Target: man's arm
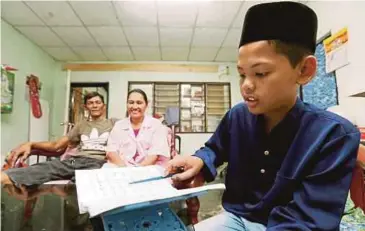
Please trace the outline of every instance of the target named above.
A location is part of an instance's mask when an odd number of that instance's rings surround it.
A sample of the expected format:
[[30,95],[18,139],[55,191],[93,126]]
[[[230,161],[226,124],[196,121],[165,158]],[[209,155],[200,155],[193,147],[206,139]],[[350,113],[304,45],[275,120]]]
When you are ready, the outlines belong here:
[[59,150],[67,147],[69,143],[69,138],[66,136],[63,137],[55,141],[35,142],[27,142],[19,146],[12,151],[11,152],[10,156],[7,157],[8,160],[11,160],[11,166],[14,166],[16,162],[19,158],[21,158],[21,162],[24,162],[29,156],[32,149],[41,149],[46,151],[55,152]]
[[34,149],[40,149],[53,152],[56,152],[65,148],[69,145],[70,140],[68,136],[64,136],[59,139],[55,141],[37,142],[30,142],[31,148]]
[[60,150],[64,149],[72,142],[70,141],[78,140],[79,142],[80,132],[80,124],[76,124],[72,130],[66,135],[68,136],[64,136],[59,139],[55,141],[37,142],[29,142],[32,149],[40,149],[52,152],[56,152]]
[[223,118],[220,123],[216,130],[210,139],[205,143],[205,147],[203,147],[194,154],[194,156],[198,157],[203,160],[204,166],[202,170],[204,178],[207,182],[213,181],[217,174],[216,168],[218,167],[228,160],[228,156],[229,134],[229,121],[230,111],[228,111]]
[[347,134],[328,142],[320,151],[321,160],[314,166],[312,173],[304,178],[300,184],[298,190],[294,192],[293,199],[290,203],[285,206],[279,206],[273,209],[269,217],[267,231],[286,230],[300,230],[304,231],[317,230],[337,230],[342,217],[352,177],[353,169],[355,165],[360,136],[358,132]]
[[19,157],[21,157],[21,161],[23,162],[28,158],[31,151],[31,149],[41,149],[46,151],[55,152],[56,152],[65,148],[71,143],[71,140],[79,139],[79,134],[80,136],[79,130],[80,126],[78,123],[69,133],[67,136],[64,136],[59,139],[55,141],[33,142],[27,142],[19,146],[12,151],[9,157],[6,158],[11,161],[11,165],[14,166]]
[[80,128],[81,124],[79,123],[80,124],[76,124],[68,134],[55,141],[39,142],[30,142],[31,148],[36,149],[40,149],[53,152],[57,152],[58,151],[66,148],[71,142],[77,140],[79,143],[80,139]]

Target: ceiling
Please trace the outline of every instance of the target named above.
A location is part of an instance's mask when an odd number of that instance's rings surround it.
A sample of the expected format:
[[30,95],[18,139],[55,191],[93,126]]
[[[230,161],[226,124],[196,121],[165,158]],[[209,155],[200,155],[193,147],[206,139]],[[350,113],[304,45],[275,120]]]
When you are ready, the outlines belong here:
[[1,1],[1,17],[22,34],[39,46],[56,60],[63,61],[177,61],[231,62],[236,60],[237,47],[243,21],[246,12],[249,7],[260,2],[256,1],[196,1],[192,0],[178,1],[162,1],[158,0],[140,1],[132,1]]

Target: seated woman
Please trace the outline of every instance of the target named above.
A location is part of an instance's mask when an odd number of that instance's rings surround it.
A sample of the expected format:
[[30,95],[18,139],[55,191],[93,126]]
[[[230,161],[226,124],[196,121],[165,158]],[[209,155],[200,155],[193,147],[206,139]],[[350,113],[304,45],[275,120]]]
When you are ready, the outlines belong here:
[[127,107],[128,117],[115,123],[109,137],[107,147],[106,147],[108,163],[123,167],[126,166],[133,166],[162,165],[170,159],[170,151],[168,146],[167,133],[166,127],[158,120],[145,114],[148,104],[148,100],[145,92],[139,89],[135,89],[128,92]]

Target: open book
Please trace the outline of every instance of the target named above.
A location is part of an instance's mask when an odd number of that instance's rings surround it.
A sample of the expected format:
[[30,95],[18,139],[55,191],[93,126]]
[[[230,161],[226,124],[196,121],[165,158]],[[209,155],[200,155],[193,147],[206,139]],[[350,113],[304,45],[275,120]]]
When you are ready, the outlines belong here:
[[202,194],[209,190],[218,189],[225,189],[224,184],[216,184],[188,189],[178,190],[173,187],[168,179],[163,179],[133,184],[129,183],[154,177],[163,176],[163,168],[156,166],[148,166],[146,167],[114,168],[105,168],[93,170],[76,170],[76,184],[79,209],[80,213],[89,213],[91,217],[116,209],[120,212],[122,210],[130,210],[144,207],[156,204],[167,203],[172,201],[184,199]]

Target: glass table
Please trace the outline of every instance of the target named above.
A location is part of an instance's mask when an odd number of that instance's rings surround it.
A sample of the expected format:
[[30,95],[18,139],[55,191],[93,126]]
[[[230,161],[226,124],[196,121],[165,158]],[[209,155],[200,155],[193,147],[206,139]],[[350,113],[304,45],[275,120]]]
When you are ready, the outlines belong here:
[[[65,185],[44,185],[27,189],[23,188],[19,189],[13,186],[3,186],[1,190],[1,230],[8,231],[95,231],[104,230],[102,220],[100,217],[90,219],[88,214],[79,214],[76,189],[75,184],[67,184]],[[178,213],[181,219],[189,229],[194,229],[186,223],[186,214],[183,210],[179,210],[179,205],[170,205],[171,209]]]

